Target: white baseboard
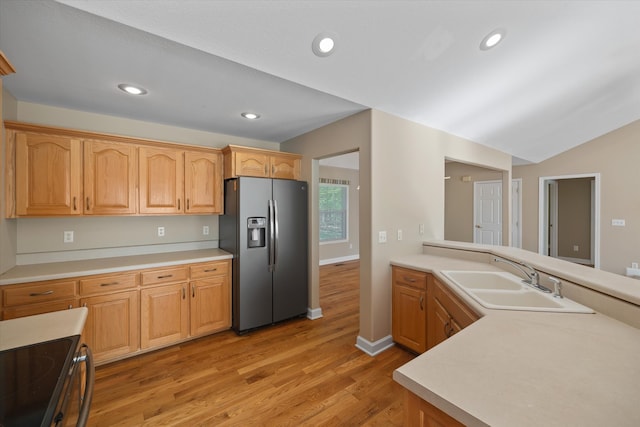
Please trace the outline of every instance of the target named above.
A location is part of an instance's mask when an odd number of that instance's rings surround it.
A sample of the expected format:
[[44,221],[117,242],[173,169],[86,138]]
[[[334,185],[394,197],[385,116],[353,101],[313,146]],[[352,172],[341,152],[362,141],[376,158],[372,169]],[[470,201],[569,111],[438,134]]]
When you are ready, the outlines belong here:
[[352,255],[348,256],[335,258],[320,260],[319,263],[320,266],[339,263],[342,262],[352,261],[355,260],[359,260],[359,254],[355,254],[357,255]]
[[322,310],[323,309],[319,308],[314,309],[308,308],[307,311],[307,318],[311,320],[316,320],[323,317]]
[[371,356],[374,356],[395,345],[394,344],[391,334],[375,342],[371,342],[360,336],[357,337],[356,347]]

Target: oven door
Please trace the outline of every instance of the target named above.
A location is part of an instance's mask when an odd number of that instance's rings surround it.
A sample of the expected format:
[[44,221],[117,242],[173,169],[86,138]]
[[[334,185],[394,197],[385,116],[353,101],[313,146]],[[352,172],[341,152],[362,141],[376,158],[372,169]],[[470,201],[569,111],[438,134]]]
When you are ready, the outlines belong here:
[[70,426],[84,427],[87,423],[93,392],[95,377],[95,369],[92,354],[89,347],[85,344],[82,344],[74,357],[73,363],[68,375],[64,390],[59,403],[59,410],[54,418],[53,423],[56,427],[72,427]]

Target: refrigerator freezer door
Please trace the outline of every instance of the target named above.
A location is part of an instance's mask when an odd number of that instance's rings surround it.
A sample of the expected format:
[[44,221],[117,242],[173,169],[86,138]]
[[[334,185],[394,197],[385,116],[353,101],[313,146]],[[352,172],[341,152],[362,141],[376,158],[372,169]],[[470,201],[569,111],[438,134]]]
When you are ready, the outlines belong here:
[[273,274],[273,321],[276,322],[304,314],[306,314],[308,305],[308,285],[307,262],[308,241],[307,237],[308,229],[307,225],[308,187],[305,182],[273,179],[273,199],[277,207],[277,240],[275,246],[275,266]]

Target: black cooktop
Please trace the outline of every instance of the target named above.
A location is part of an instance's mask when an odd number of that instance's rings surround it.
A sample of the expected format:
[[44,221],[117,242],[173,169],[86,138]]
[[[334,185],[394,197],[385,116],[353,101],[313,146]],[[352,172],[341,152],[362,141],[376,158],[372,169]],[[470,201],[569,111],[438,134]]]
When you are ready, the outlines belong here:
[[0,427],[21,426],[50,426],[65,379],[71,365],[79,339],[78,335],[7,350],[0,352]]

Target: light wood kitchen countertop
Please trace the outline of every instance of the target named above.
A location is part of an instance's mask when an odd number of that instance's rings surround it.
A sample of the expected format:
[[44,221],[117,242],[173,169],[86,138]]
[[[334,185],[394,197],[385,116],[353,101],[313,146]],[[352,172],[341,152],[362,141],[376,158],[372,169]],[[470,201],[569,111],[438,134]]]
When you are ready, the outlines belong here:
[[202,249],[198,250],[173,252],[142,255],[61,262],[39,264],[23,265],[17,266],[0,275],[0,285],[23,283],[109,273],[167,266],[220,260],[233,258],[231,254],[220,249]]
[[[402,257],[392,260],[392,264],[433,273],[483,317],[457,334],[396,370],[392,377],[407,389],[469,426],[640,426],[640,330],[600,313],[589,314],[535,312],[486,309],[478,304],[463,291],[441,274],[441,270],[499,270],[494,264],[455,257],[452,252],[452,257],[423,254]],[[629,294],[635,303],[636,289],[626,289],[626,280],[620,280],[608,294]],[[549,267],[534,255],[524,262],[534,261],[546,271],[559,272],[563,265],[554,261]],[[524,251],[499,247],[502,255],[510,254],[514,260]],[[584,269],[565,272],[577,282]],[[607,287],[591,275],[589,286],[599,288]],[[467,248],[476,246],[462,244]]]

